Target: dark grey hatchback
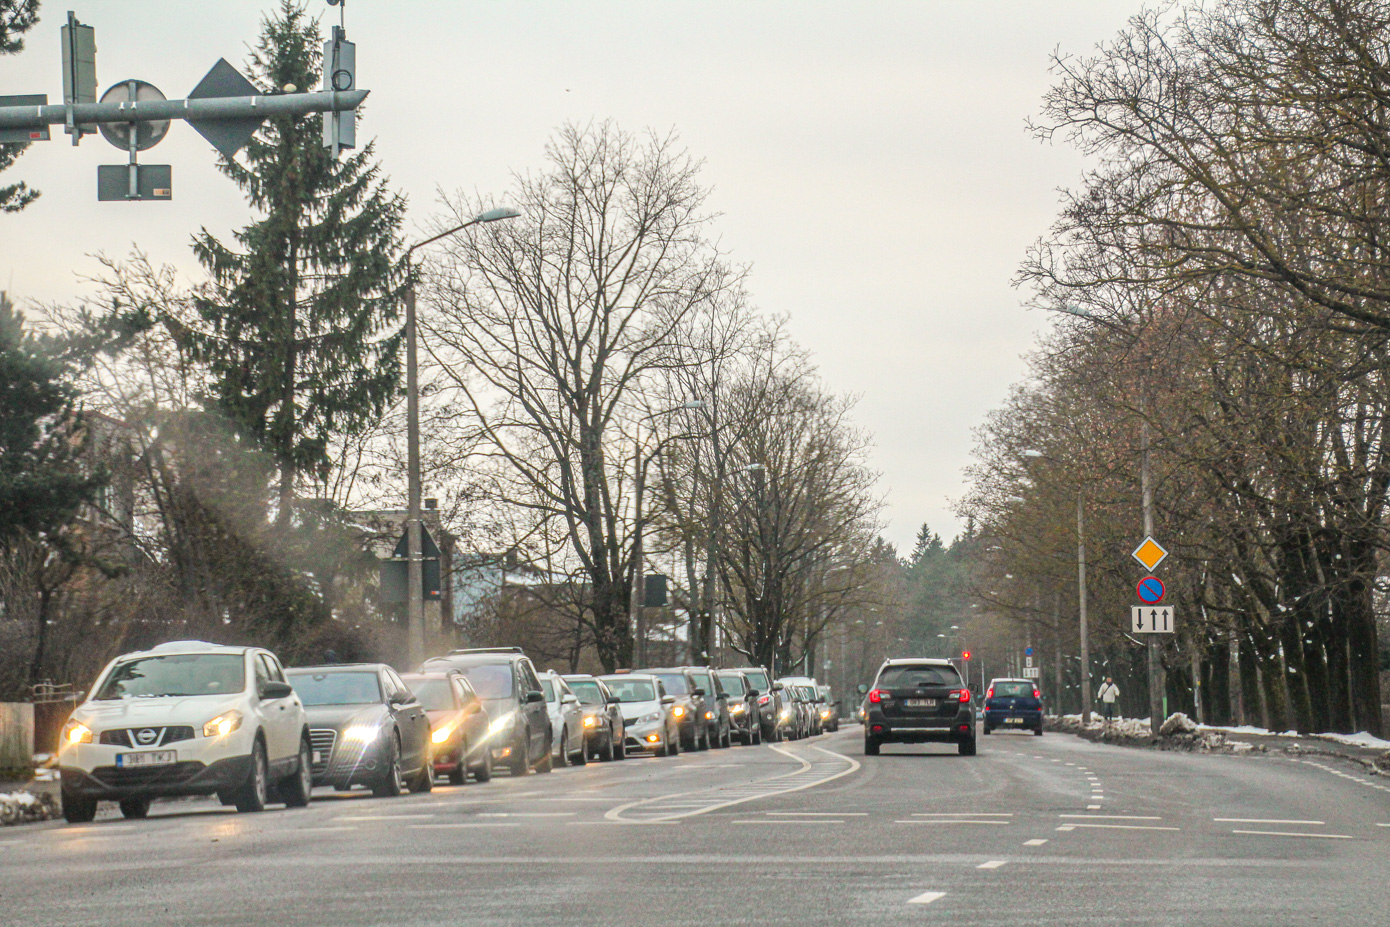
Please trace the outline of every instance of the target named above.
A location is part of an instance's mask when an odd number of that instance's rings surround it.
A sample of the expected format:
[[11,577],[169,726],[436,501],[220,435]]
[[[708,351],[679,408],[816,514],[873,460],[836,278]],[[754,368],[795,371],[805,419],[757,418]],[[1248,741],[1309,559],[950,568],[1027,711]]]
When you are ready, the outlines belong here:
[[975,721],[971,694],[953,665],[948,660],[919,658],[887,660],[881,667],[866,700],[867,714],[865,721],[865,755],[878,755],[883,743],[955,743],[963,757],[976,754]]

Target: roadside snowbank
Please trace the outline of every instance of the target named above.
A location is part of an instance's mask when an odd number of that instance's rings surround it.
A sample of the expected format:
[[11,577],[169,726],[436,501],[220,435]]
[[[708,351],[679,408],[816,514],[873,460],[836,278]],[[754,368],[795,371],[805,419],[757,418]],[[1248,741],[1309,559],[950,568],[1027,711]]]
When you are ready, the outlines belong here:
[[52,796],[45,793],[37,795],[24,791],[0,793],[0,824],[7,825],[27,823],[46,820],[58,815],[59,809]]

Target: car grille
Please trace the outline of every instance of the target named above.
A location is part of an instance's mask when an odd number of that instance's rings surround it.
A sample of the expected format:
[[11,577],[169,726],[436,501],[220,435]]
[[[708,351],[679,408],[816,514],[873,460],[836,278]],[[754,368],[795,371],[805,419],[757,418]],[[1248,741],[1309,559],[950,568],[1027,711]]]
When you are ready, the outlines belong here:
[[333,729],[316,729],[310,731],[311,749],[320,756],[320,762],[312,764],[311,769],[313,773],[317,774],[326,770],[330,762],[337,735],[337,731]]
[[[152,748],[166,745],[185,740],[194,739],[194,729],[190,726],[167,726],[109,730],[99,733],[99,743],[134,748]],[[154,731],[156,736],[148,741],[141,740],[139,734],[146,731]]]
[[171,785],[185,782],[193,778],[207,768],[203,763],[195,761],[186,761],[160,766],[127,768],[111,767],[101,767],[93,770],[91,774],[92,778],[112,787],[132,786]]

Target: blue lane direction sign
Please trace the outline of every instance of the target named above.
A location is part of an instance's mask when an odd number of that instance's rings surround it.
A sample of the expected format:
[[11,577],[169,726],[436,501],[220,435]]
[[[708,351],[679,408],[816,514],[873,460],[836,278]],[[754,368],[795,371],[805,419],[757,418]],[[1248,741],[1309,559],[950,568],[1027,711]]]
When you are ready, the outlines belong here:
[[1166,588],[1161,580],[1154,576],[1149,576],[1140,580],[1136,588],[1137,597],[1146,604],[1156,604],[1162,601],[1166,592]]

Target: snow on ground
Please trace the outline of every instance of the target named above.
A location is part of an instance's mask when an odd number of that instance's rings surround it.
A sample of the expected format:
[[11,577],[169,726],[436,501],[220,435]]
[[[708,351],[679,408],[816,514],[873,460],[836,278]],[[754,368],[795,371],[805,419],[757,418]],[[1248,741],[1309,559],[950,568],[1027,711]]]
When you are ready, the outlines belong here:
[[47,819],[56,815],[57,807],[51,796],[45,795],[39,796],[23,791],[7,793],[0,793],[0,824],[7,825]]
[[1310,735],[1316,738],[1327,740],[1347,745],[1380,749],[1390,749],[1390,741],[1375,737],[1365,732],[1359,732],[1351,735],[1325,733]]

